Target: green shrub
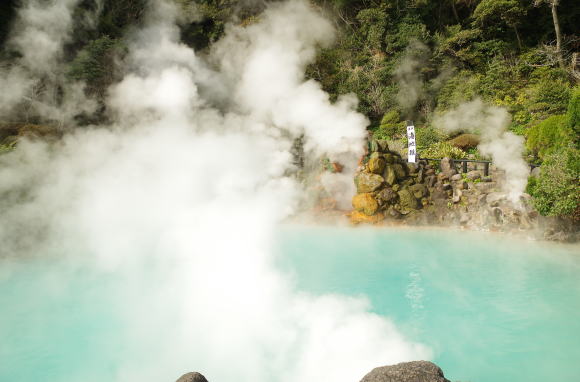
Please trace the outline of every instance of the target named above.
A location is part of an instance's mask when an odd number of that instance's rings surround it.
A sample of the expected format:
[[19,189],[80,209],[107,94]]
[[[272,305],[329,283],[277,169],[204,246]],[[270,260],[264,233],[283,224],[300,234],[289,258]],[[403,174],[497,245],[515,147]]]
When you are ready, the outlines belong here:
[[446,134],[432,126],[426,127],[418,127],[415,129],[416,137],[416,142],[418,150],[422,150],[432,146],[448,138]]
[[528,131],[526,146],[528,150],[529,150],[539,157],[543,159],[544,157],[565,146],[571,141],[571,135],[566,123],[567,119],[565,115],[557,115],[550,117],[534,126]]
[[559,151],[547,156],[542,165],[540,176],[536,179],[531,177],[527,189],[528,193],[534,197],[533,202],[535,207],[542,215],[549,216],[563,216],[572,218],[578,222],[580,218],[580,151],[571,145]]
[[468,71],[462,71],[447,81],[440,91],[436,99],[438,111],[444,111],[459,106],[461,103],[470,101],[478,95],[479,83],[479,76],[475,75]]
[[373,137],[377,139],[385,139],[390,140],[398,138],[403,136],[406,132],[406,128],[405,122],[400,121],[400,113],[396,110],[392,110],[385,113],[382,119],[379,126],[373,131]]
[[574,88],[571,94],[570,100],[568,106],[566,115],[567,119],[567,126],[569,130],[573,133],[574,140],[577,145],[580,138],[580,85],[579,87]]
[[447,157],[454,159],[461,159],[467,157],[467,153],[464,151],[454,146],[447,142],[438,142],[423,150],[419,152],[420,157],[427,158],[431,158],[438,159],[442,158]]
[[529,108],[532,113],[536,115],[536,119],[540,119],[549,115],[558,114],[563,114],[566,110],[570,99],[571,91],[569,81],[557,78],[544,77],[529,88]]
[[111,38],[108,36],[104,36],[88,43],[77,55],[70,65],[69,72],[69,76],[74,79],[84,81],[87,83],[89,90],[96,92],[104,91],[109,84],[112,83],[114,75],[114,57],[117,50],[120,46],[119,41]]

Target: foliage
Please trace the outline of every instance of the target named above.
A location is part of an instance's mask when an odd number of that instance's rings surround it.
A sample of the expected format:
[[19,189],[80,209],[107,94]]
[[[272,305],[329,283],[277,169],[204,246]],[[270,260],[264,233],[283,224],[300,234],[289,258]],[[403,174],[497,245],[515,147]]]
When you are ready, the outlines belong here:
[[14,6],[15,0],[5,0],[0,3],[0,45],[3,43],[7,36],[14,16]]
[[438,159],[442,158],[447,157],[454,159],[461,159],[467,157],[467,153],[464,151],[454,146],[447,142],[438,142],[419,152],[420,156],[424,158],[433,158]]
[[422,150],[432,146],[443,141],[443,140],[447,139],[447,135],[440,130],[432,126],[424,126],[415,128],[416,138],[416,142],[418,150]]
[[570,97],[571,89],[568,81],[557,78],[543,77],[542,79],[530,86],[530,98],[529,107],[532,112],[544,116],[552,114],[561,114],[566,110]]
[[126,32],[128,27],[140,21],[145,11],[147,0],[103,0],[103,9],[99,18],[98,28],[99,38],[103,36],[111,36],[111,38],[121,38]]
[[520,3],[516,0],[482,0],[475,9],[472,16],[474,20],[474,22],[480,25],[492,24],[500,20],[509,25],[514,25],[519,24],[521,19],[526,13],[525,9],[521,7]]
[[580,88],[576,88],[568,104],[568,107],[565,115],[555,115],[548,118],[529,129],[527,138],[526,147],[541,159],[543,159],[547,156],[570,145],[574,145],[578,146],[579,139],[578,132],[579,128],[578,125],[580,110]]
[[443,110],[447,110],[459,106],[461,103],[470,101],[474,98],[479,95],[479,76],[475,75],[469,71],[466,70],[459,73],[445,83],[445,84],[441,89],[436,99],[438,109]]
[[543,158],[557,150],[567,145],[571,138],[567,127],[565,115],[555,115],[537,124],[529,130],[527,138],[526,147],[535,154],[541,158]]
[[547,157],[542,165],[540,175],[537,179],[531,178],[527,189],[528,193],[534,197],[533,202],[535,207],[542,215],[551,216],[563,216],[570,217],[577,221],[580,221],[580,151],[571,145],[559,151],[555,152]]
[[577,146],[580,139],[580,86],[577,86],[572,92],[568,106],[566,115],[567,121],[567,126],[570,130]]
[[114,57],[120,46],[119,41],[113,39],[108,36],[104,36],[88,43],[77,55],[70,65],[69,74],[72,79],[85,81],[90,89],[95,92],[105,88],[112,83],[114,75]]
[[405,123],[400,120],[400,113],[396,110],[392,110],[384,114],[379,126],[373,131],[373,137],[377,139],[385,139],[390,140],[399,138],[403,136],[406,132]]
[[12,142],[10,143],[0,143],[0,155],[7,153],[13,150],[15,147],[16,142]]

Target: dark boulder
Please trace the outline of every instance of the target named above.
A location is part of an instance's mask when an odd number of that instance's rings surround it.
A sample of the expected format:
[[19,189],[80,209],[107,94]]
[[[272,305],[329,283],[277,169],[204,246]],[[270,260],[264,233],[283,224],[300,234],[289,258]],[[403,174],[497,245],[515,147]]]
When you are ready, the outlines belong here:
[[395,192],[392,188],[388,187],[386,187],[376,194],[376,198],[383,204],[392,204],[397,201],[398,196],[397,192]]
[[421,206],[413,194],[409,189],[403,189],[398,192],[401,207],[405,210],[412,209],[420,209]]
[[185,374],[179,378],[176,382],[208,382],[206,378],[201,374],[196,372],[192,372]]
[[396,365],[379,367],[374,369],[363,378],[360,382],[451,382],[445,378],[441,369],[433,363],[425,361],[415,361],[411,362],[401,363]]
[[373,152],[385,153],[389,151],[388,142],[387,140],[372,140],[371,143],[370,151]]

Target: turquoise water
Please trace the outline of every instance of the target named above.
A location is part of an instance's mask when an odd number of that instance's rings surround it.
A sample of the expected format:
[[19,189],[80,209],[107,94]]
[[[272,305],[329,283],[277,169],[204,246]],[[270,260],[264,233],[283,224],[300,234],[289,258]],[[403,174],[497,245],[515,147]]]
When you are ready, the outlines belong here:
[[285,268],[292,271],[298,286],[304,290],[368,296],[375,312],[391,317],[407,336],[430,346],[434,352],[434,361],[440,365],[450,380],[489,382],[580,381],[580,248],[576,246],[555,245],[519,240],[499,235],[460,232],[395,230],[341,230],[317,228],[291,231],[284,236],[282,262]]
[[[577,247],[536,243],[496,235],[445,231],[429,231],[320,228],[285,228],[277,243],[277,265],[290,274],[299,289],[317,294],[334,293],[368,298],[375,313],[391,318],[407,338],[428,345],[449,379],[456,381],[489,382],[580,381],[580,254]],[[134,365],[166,362],[169,366],[162,367],[164,378],[150,376],[149,380],[170,381],[191,368],[184,364],[173,365],[163,340],[168,335],[180,308],[161,303],[172,291],[160,291],[159,287],[171,274],[166,268],[132,264],[129,271],[97,271],[90,262],[78,263],[52,256],[16,262],[5,260],[0,262],[0,381],[138,381],[137,377],[119,377],[121,360]],[[152,333],[138,327],[140,315],[168,330]],[[141,314],[126,315],[127,305]]]

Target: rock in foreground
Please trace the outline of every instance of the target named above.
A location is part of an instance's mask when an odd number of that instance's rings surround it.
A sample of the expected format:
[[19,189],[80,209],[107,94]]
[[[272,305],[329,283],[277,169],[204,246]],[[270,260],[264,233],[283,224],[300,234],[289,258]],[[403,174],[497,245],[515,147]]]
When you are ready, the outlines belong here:
[[414,361],[388,366],[378,367],[374,369],[363,378],[360,382],[451,382],[445,378],[441,369],[433,363],[425,361]]
[[185,374],[179,378],[176,382],[208,382],[206,378],[201,374],[196,372],[192,372]]

